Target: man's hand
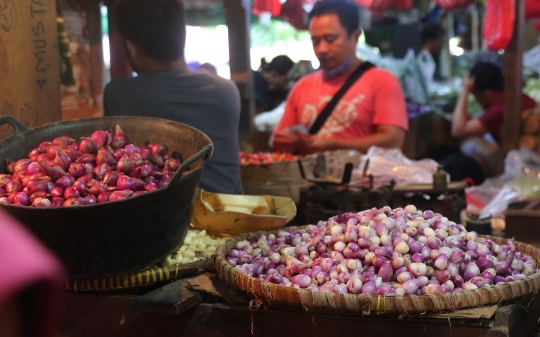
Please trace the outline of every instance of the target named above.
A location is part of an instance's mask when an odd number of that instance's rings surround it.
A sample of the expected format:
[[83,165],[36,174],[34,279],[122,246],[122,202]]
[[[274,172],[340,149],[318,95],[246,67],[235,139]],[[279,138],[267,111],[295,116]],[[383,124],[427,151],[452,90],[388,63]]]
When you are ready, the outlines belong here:
[[279,151],[292,153],[295,149],[295,143],[296,139],[288,130],[284,130],[274,134],[272,141],[272,146],[275,151]]
[[467,93],[472,93],[474,89],[474,77],[470,77],[470,75],[468,74],[464,76],[463,81],[463,88]]

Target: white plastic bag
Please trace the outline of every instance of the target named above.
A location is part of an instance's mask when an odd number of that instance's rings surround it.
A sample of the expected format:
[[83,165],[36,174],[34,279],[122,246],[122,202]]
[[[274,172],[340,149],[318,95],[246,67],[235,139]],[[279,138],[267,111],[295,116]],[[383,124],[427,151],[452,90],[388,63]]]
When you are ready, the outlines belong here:
[[[433,175],[437,169],[438,164],[435,160],[427,159],[417,161],[411,160],[404,156],[400,149],[388,149],[372,146],[365,155],[361,157],[360,165],[357,169],[353,170],[353,180],[357,182],[365,181],[365,176],[372,175],[375,177],[378,184],[382,184],[387,183],[392,180],[396,181],[396,185],[423,184],[432,184],[433,180]],[[366,163],[368,165],[366,170]]]

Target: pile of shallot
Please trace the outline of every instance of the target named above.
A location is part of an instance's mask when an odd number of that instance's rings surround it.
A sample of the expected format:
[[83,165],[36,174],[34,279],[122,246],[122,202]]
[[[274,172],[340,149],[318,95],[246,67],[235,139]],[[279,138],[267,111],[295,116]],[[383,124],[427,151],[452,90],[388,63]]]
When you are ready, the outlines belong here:
[[112,130],[97,130],[89,137],[82,138],[79,142],[67,136],[56,137],[50,142],[43,142],[29,153],[28,158],[13,162],[7,159],[7,170],[9,174],[0,174],[0,203],[39,207],[75,206],[122,200],[160,188],[167,184],[180,165],[178,160],[167,156],[168,150],[167,146],[159,143],[139,147],[129,142],[129,138],[117,124],[114,134]]
[[379,295],[406,295],[439,294],[447,292],[475,289],[523,279],[539,271],[533,258],[516,250],[515,244],[510,240],[501,246],[492,240],[477,236],[477,232],[467,232],[463,225],[454,223],[441,215],[429,210],[422,212],[412,205],[402,208],[393,209],[389,207],[375,208],[357,213],[344,213],[299,230],[282,230],[277,234],[261,235],[255,243],[245,240],[237,242],[236,247],[228,251],[227,260],[235,269],[252,277],[285,286],[326,292]]

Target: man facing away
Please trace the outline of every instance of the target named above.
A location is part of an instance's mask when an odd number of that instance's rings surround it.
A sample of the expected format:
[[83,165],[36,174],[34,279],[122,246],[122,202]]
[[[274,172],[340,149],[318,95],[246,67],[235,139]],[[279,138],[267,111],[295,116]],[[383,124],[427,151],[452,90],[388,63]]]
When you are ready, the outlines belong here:
[[321,111],[332,98],[351,74],[364,62],[356,57],[356,45],[360,36],[358,7],[354,2],[343,0],[323,0],[315,4],[309,15],[309,27],[314,51],[320,63],[319,70],[300,79],[292,89],[288,97],[284,115],[274,132],[270,143],[275,150],[290,151],[297,150],[301,153],[310,153],[341,149],[353,149],[365,153],[372,145],[388,148],[402,148],[408,125],[407,113],[403,93],[397,80],[391,73],[374,67],[366,71],[345,94],[317,134],[311,135],[299,131],[309,129]]
[[131,67],[139,76],[112,80],[106,87],[104,94],[104,104],[105,116],[142,116],[163,118],[187,124],[205,133],[214,143],[214,153],[204,166],[199,187],[211,192],[235,194],[242,192],[239,161],[239,142],[238,135],[240,112],[240,98],[238,89],[233,82],[205,72],[189,72],[184,56],[186,33],[183,4],[176,0],[123,0],[116,6],[116,18],[118,29],[124,40],[126,53]]

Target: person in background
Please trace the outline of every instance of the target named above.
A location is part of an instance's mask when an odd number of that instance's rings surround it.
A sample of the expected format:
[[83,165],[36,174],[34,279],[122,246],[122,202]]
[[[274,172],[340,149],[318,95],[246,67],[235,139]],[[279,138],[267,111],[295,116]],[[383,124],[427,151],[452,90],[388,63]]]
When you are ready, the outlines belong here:
[[280,104],[285,99],[289,89],[289,79],[288,75],[295,64],[287,55],[278,55],[272,59],[268,64],[264,58],[261,59],[261,65],[259,71],[253,71],[255,89],[256,105],[257,112],[270,111]]
[[0,210],[0,262],[0,319],[0,336],[5,337],[53,337],[57,317],[61,312],[61,293],[59,289],[64,272],[62,265],[54,255],[50,252],[26,229],[4,211]]
[[105,88],[104,101],[105,116],[142,116],[163,118],[187,124],[198,129],[210,137],[214,145],[213,155],[204,165],[199,187],[211,192],[237,194],[242,192],[239,158],[239,134],[240,100],[239,90],[232,81],[200,71],[194,72],[188,70],[184,56],[186,33],[183,4],[176,0],[124,0],[118,3],[115,13],[118,30],[123,37],[127,56],[131,66],[139,76],[112,80]]
[[421,42],[422,46],[421,50],[417,56],[417,59],[422,71],[427,86],[429,91],[436,76],[437,63],[444,44],[445,31],[439,24],[426,24],[421,31]]
[[200,65],[199,70],[207,72],[211,74],[217,75],[217,70],[215,66],[212,64],[207,62]]
[[[466,142],[461,145],[461,152],[448,158],[442,163],[446,170],[450,173],[452,180],[461,180],[469,175],[477,184],[482,182],[487,177],[494,175],[498,170],[495,156],[501,135],[501,130],[504,120],[504,76],[499,67],[490,62],[479,62],[473,66],[463,81],[463,88],[453,112],[451,130],[452,136],[459,138],[465,138]],[[476,118],[470,118],[467,109],[467,100],[471,93],[484,110],[483,114]],[[522,97],[522,110],[534,108],[537,103],[523,92]]]
[[286,103],[285,112],[270,141],[270,145],[275,149],[289,152],[297,150],[301,153],[310,153],[341,149],[354,149],[360,152],[366,152],[372,145],[388,148],[401,148],[408,128],[408,121],[405,101],[399,82],[390,72],[373,67],[364,73],[345,94],[317,134],[309,135],[300,131],[309,129],[321,111],[341,87],[352,72],[364,62],[356,57],[356,46],[360,35],[358,7],[354,2],[343,0],[323,0],[315,4],[308,18],[311,37],[314,51],[320,63],[320,69],[301,78],[291,90]]

